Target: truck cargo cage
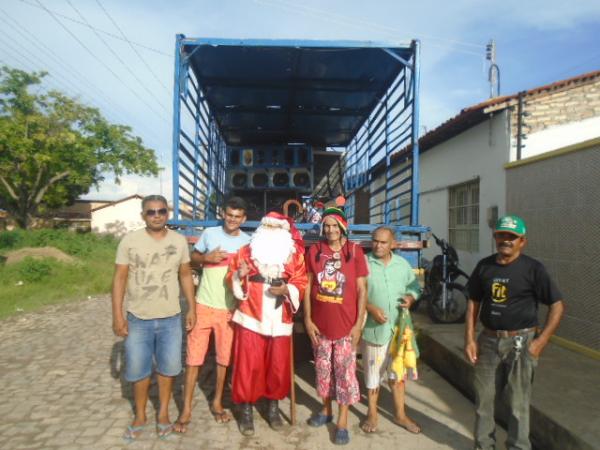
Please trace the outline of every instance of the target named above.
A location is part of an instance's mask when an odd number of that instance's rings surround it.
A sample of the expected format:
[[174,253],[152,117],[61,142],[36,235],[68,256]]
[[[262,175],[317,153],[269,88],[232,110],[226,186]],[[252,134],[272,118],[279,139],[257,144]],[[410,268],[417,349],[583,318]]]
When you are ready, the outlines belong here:
[[[220,214],[219,206],[230,193],[241,192],[255,195],[258,200],[263,190],[266,208],[268,194],[277,202],[289,193],[299,199],[312,191],[314,196],[332,197],[341,193],[347,197],[346,210],[353,232],[366,233],[381,223],[395,226],[399,235],[418,240],[428,229],[419,224],[418,196],[419,180],[418,118],[419,114],[419,44],[417,40],[405,44],[388,42],[198,39],[178,35],[176,40],[173,118],[173,226],[195,229],[217,224]],[[300,229],[311,229],[309,224],[300,224]]]

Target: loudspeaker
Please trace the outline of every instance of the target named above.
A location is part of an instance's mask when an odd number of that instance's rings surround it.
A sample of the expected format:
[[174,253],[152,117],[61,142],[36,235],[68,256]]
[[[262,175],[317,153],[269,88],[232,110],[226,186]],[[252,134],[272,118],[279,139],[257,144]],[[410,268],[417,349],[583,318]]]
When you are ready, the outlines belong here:
[[272,169],[269,171],[270,181],[270,186],[274,188],[289,188],[290,180],[290,175],[286,169]]
[[304,168],[297,168],[291,170],[290,185],[291,187],[308,190],[312,190],[312,179],[311,174],[309,170]]
[[258,169],[250,171],[249,176],[249,187],[254,188],[269,188],[269,177],[267,171],[263,169]]
[[246,171],[240,170],[231,170],[229,173],[229,187],[236,189],[242,189],[247,187],[248,179],[248,175]]

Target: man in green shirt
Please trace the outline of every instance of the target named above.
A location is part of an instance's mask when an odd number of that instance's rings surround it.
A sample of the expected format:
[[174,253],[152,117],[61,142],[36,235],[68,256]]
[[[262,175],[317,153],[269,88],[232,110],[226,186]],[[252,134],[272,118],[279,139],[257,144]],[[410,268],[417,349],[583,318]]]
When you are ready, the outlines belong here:
[[404,380],[398,379],[390,368],[391,358],[389,354],[389,348],[400,313],[400,308],[409,308],[420,295],[421,289],[411,266],[406,260],[392,251],[394,240],[394,232],[391,228],[383,226],[376,229],[372,235],[372,251],[367,258],[369,264],[367,318],[362,336],[362,350],[365,384],[368,390],[368,415],[361,427],[367,433],[375,432],[377,427],[377,405],[380,385],[386,373],[393,396],[395,408],[395,423],[413,433],[420,433],[420,427],[406,415],[404,403],[405,395]]

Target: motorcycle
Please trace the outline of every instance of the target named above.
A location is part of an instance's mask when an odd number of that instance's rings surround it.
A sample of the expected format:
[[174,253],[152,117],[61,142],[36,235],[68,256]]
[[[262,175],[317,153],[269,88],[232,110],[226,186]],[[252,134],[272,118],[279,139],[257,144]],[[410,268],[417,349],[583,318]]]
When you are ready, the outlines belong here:
[[469,276],[458,267],[459,261],[456,250],[444,239],[440,239],[432,233],[436,243],[441,249],[442,253],[434,257],[433,261],[422,260],[422,265],[425,269],[423,294],[418,302],[426,301],[428,314],[435,323],[459,323],[464,321],[466,310],[468,295],[467,285]]

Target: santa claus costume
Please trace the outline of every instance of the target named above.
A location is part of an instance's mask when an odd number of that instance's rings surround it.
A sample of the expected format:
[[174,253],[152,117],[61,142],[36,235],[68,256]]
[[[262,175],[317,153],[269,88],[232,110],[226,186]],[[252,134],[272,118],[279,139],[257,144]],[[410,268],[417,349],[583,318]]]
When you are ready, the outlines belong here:
[[268,399],[267,419],[272,428],[280,428],[283,424],[279,414],[278,401],[286,397],[290,390],[290,341],[293,328],[293,314],[298,310],[307,282],[302,239],[291,219],[278,213],[270,213],[264,217],[249,244],[241,248],[231,262],[227,278],[234,295],[240,302],[232,318],[236,325],[233,356],[232,394],[233,402],[241,405],[240,431],[246,435],[252,435],[254,431],[252,405],[262,397]]

